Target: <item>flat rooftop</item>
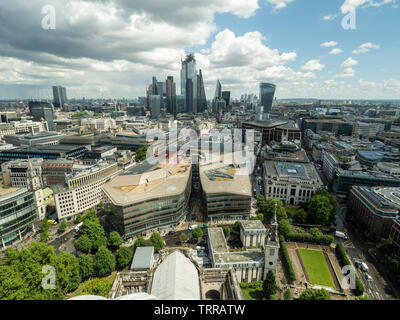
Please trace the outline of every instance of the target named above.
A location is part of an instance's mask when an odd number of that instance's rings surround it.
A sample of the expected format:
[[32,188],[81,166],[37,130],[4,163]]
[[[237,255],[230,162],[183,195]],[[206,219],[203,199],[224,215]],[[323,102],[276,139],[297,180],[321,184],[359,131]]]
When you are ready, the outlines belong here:
[[2,184],[0,184],[0,197],[1,197],[11,194],[20,190],[21,190],[21,188],[17,188],[5,186]]
[[286,162],[270,161],[264,161],[266,173],[267,177],[291,178],[297,178],[303,180],[318,180],[320,179],[316,170],[311,164],[307,163]]
[[154,247],[150,246],[152,247],[138,247],[136,250],[131,266],[131,270],[146,269],[151,269],[152,265],[153,258],[154,252]]
[[212,247],[213,253],[224,253],[228,252],[228,247],[227,245],[225,236],[222,228],[208,228],[208,235],[210,239],[210,242]]
[[266,229],[263,223],[259,220],[243,220],[245,221],[241,221],[241,223],[244,229],[247,230],[266,230]]
[[241,252],[235,252],[217,253],[214,255],[214,259],[215,263],[246,263],[263,262],[264,260],[264,254],[262,250],[247,250],[249,251]]

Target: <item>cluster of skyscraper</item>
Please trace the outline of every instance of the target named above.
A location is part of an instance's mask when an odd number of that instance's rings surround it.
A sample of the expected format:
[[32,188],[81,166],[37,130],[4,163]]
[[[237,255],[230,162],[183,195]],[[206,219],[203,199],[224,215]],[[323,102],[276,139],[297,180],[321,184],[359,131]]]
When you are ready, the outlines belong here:
[[217,80],[215,95],[212,105],[213,113],[216,114],[217,120],[220,122],[222,119],[222,114],[225,112],[231,111],[230,110],[231,105],[230,100],[231,92],[229,91],[222,91],[222,86],[220,80]]
[[179,113],[202,113],[207,107],[207,102],[203,78],[201,69],[198,74],[197,71],[196,62],[194,54],[188,54],[182,63],[181,76],[181,95],[176,95],[176,84],[171,76],[167,77],[166,82],[158,82],[155,76],[153,78],[152,83],[149,87],[147,92],[148,106],[151,111],[151,117],[155,119],[160,115],[161,109],[166,109],[166,112],[176,116]]

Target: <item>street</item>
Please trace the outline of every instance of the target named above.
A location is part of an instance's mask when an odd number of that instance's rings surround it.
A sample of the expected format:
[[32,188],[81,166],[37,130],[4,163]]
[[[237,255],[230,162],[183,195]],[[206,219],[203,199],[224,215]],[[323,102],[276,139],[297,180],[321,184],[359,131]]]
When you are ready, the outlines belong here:
[[[352,226],[345,221],[345,213],[346,207],[345,207],[342,199],[337,199],[340,206],[336,218],[336,230],[344,232],[348,236],[349,240],[342,240],[335,237],[335,243],[342,242],[349,257],[354,265],[356,261],[365,262],[369,269],[367,272],[362,271],[356,268],[358,276],[363,283],[366,289],[366,293],[374,300],[391,300],[396,299],[396,297],[391,286],[387,282],[375,266],[375,261],[369,252],[371,246],[363,240],[359,238],[358,234],[354,231]],[[373,281],[367,281],[366,274],[370,275]]]

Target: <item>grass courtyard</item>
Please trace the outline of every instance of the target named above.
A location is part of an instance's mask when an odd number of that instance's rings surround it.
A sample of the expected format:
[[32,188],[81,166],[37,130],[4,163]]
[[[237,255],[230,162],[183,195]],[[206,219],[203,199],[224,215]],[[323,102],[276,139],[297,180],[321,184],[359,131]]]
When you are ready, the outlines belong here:
[[324,257],[323,252],[316,250],[302,249],[298,249],[304,264],[306,270],[310,280],[313,285],[318,285],[330,287],[335,288],[328,266]]
[[262,281],[257,281],[259,282],[247,283],[241,283],[240,285],[244,301],[245,300],[263,300],[264,295],[262,287]]

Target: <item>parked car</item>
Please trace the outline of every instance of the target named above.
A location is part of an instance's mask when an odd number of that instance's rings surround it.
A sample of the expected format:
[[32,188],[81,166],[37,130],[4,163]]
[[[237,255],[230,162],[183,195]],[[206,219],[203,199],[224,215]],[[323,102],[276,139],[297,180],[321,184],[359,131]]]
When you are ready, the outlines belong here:
[[336,231],[335,234],[335,236],[342,239],[347,240],[348,238],[345,234],[345,233],[338,231]]
[[365,274],[365,277],[367,281],[373,281],[373,279],[369,274]]
[[190,232],[191,231],[197,228],[199,226],[197,225],[192,225],[190,226],[189,227]]
[[366,263],[365,262],[361,262],[360,264],[360,268],[365,272],[367,272],[369,269]]
[[174,235],[175,233],[175,231],[171,231],[167,234],[170,235]]

